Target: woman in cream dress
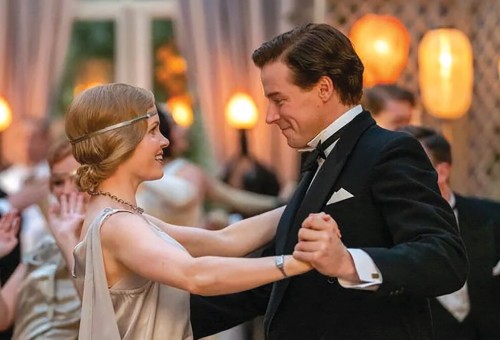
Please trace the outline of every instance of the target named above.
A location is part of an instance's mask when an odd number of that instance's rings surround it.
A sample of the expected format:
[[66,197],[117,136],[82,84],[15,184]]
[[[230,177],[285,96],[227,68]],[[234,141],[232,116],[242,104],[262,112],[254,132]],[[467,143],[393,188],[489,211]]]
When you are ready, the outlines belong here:
[[[75,263],[74,272],[83,299],[79,339],[192,339],[189,317],[189,293],[208,295],[226,294],[245,290],[311,270],[309,265],[296,260],[290,255],[255,259],[238,258],[269,242],[275,234],[276,226],[284,208],[279,208],[217,231],[171,225],[145,214],[136,203],[136,191],[141,182],[160,178],[163,173],[162,149],[168,146],[168,140],[161,135],[153,96],[150,91],[123,84],[109,84],[88,89],[75,98],[66,116],[66,133],[73,146],[73,154],[81,166],[77,172],[77,183],[82,191],[88,191],[92,196],[88,205],[81,236],[81,241],[74,250]],[[324,223],[320,216],[308,217],[304,223]]]

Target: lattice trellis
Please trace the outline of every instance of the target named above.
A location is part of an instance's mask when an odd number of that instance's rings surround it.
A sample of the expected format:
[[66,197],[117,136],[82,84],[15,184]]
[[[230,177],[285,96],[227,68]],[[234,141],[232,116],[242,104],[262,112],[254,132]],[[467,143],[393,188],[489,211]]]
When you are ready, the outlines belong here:
[[[410,53],[408,63],[398,82],[418,95],[418,45],[424,33],[430,29],[442,27],[455,27],[465,32],[470,38],[473,46],[475,74],[473,103],[468,115],[458,120],[444,123],[451,127],[454,163],[453,171],[452,186],[460,192],[500,199],[500,91],[499,68],[500,34],[494,34],[499,24],[500,8],[500,0],[444,0],[440,1],[426,0],[411,1],[403,0],[328,0],[326,22],[340,29],[347,34],[355,21],[367,13],[387,14],[395,16],[403,22],[410,33],[411,38]],[[304,23],[312,20],[313,7],[314,1],[297,0],[289,19],[295,24]],[[439,129],[443,123],[427,114],[422,107],[421,112],[421,120],[423,124]]]

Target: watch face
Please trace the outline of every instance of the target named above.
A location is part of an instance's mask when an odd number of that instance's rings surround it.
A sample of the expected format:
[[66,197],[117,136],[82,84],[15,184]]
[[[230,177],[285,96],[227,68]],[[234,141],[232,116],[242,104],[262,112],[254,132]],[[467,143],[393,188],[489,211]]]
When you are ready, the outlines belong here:
[[283,266],[284,262],[284,257],[282,256],[278,256],[276,259],[276,265],[279,267]]
[[283,275],[284,278],[286,278],[288,277],[284,269],[284,255],[280,255],[275,257],[275,263],[276,267],[280,270]]

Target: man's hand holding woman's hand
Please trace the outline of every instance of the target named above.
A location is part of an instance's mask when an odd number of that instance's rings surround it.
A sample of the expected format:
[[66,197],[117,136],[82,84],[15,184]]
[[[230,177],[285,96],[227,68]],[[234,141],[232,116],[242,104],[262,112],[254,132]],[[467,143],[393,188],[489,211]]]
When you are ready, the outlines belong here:
[[310,263],[317,270],[325,276],[341,278],[351,282],[355,282],[359,281],[352,257],[342,242],[339,228],[335,220],[329,215],[322,212],[315,214],[310,214],[303,222],[300,230],[298,236],[299,241],[295,247],[293,256],[298,260]]

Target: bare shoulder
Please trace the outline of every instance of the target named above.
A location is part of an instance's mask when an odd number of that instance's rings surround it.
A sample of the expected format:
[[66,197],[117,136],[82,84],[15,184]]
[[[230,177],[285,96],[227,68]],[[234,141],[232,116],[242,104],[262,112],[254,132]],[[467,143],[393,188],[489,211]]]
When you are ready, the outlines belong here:
[[145,228],[149,229],[148,222],[142,217],[136,214],[123,211],[119,211],[112,214],[103,221],[100,232],[103,244],[112,244],[121,243],[120,240],[129,240],[141,234]]

